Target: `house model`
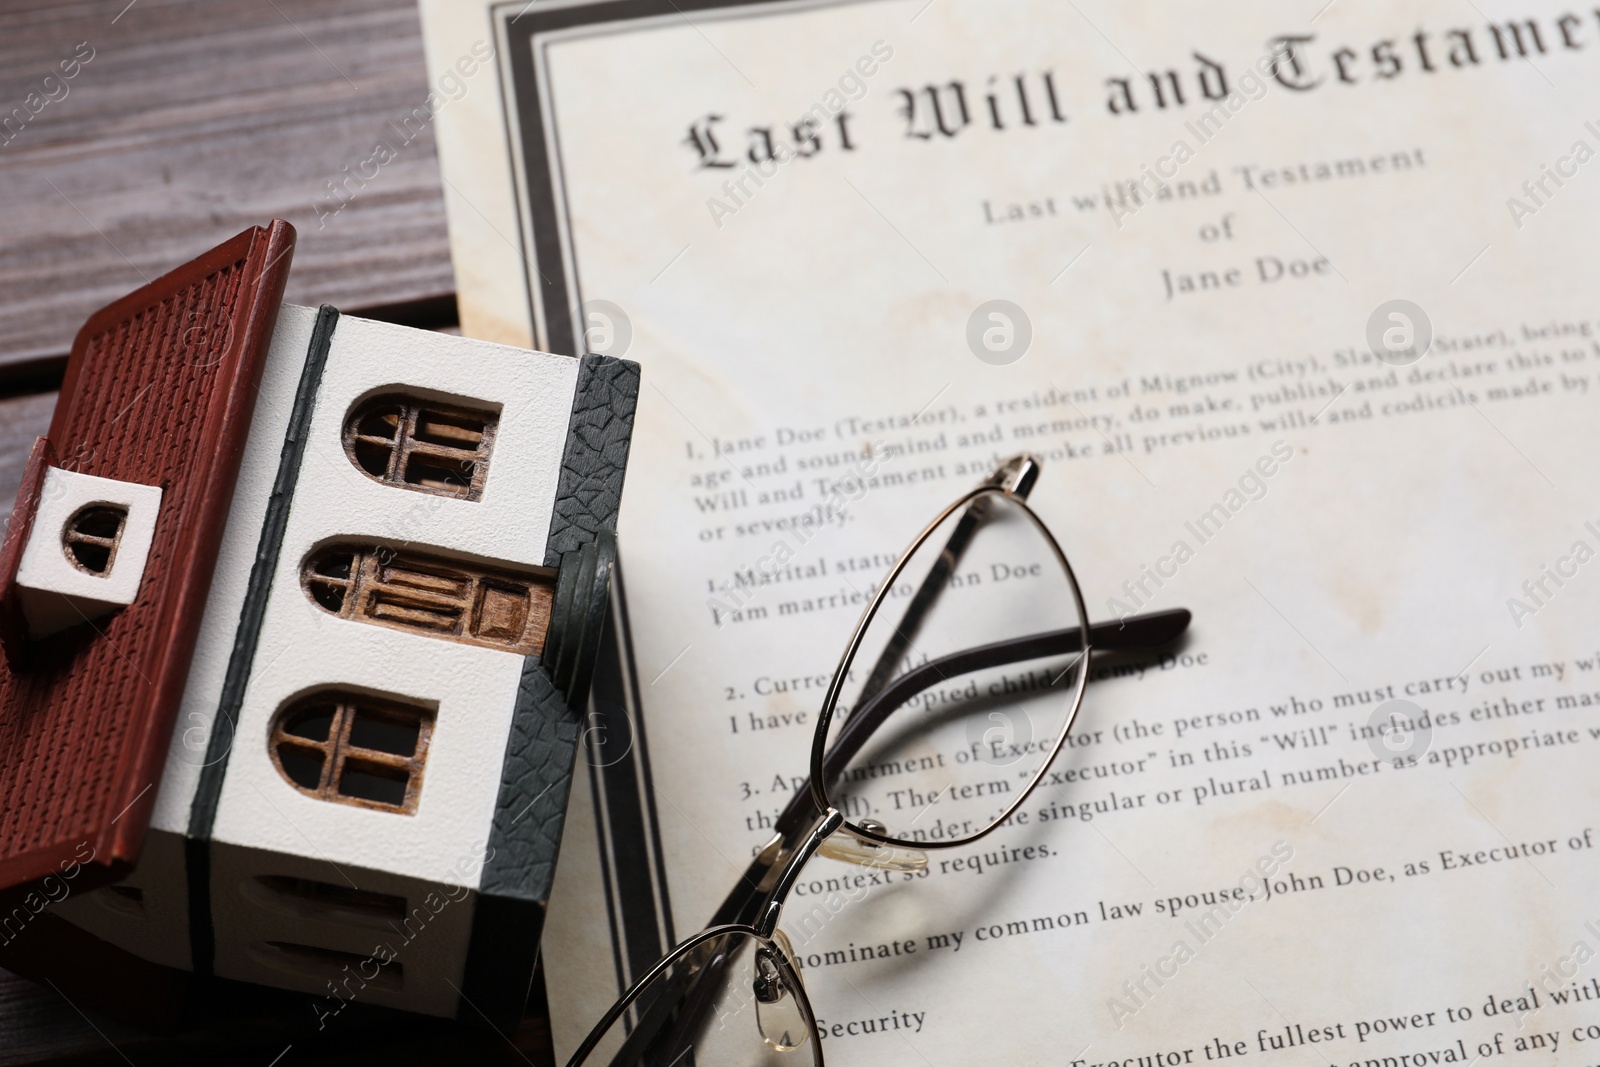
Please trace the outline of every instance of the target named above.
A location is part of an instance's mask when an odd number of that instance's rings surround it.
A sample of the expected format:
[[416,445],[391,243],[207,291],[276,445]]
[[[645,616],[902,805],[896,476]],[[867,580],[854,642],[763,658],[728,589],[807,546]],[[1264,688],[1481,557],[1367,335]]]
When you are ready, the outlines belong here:
[[613,539],[638,383],[638,366],[611,358],[549,355],[281,304],[295,231],[282,221],[248,231],[92,316],[77,337],[49,433],[35,445],[0,557],[0,964],[46,976],[98,959],[304,990],[330,1013],[352,999],[440,1016],[520,1014],[534,967],[594,656],[607,622]]

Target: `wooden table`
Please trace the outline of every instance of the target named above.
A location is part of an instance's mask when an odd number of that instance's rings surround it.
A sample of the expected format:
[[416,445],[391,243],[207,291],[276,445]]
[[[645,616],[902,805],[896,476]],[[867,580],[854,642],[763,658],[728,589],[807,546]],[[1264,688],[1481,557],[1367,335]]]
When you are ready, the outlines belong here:
[[[416,137],[373,178],[358,183],[346,177],[427,95],[418,17],[412,0],[68,0],[26,8],[13,0],[0,9],[0,387],[0,502],[9,509],[30,443],[48,424],[71,338],[91,311],[251,225],[282,216],[300,231],[287,299],[422,327],[451,328],[456,314],[442,194],[431,128]],[[0,971],[0,1065],[44,1063],[152,1064],[193,1062],[275,1065],[353,1063],[549,1063],[548,1025],[534,1014],[516,1034],[367,1008],[318,1031],[306,997],[238,985],[221,987],[174,1034],[155,1035],[83,1013],[57,993]],[[533,1000],[542,1011],[542,979]],[[60,79],[63,60],[74,76]]]

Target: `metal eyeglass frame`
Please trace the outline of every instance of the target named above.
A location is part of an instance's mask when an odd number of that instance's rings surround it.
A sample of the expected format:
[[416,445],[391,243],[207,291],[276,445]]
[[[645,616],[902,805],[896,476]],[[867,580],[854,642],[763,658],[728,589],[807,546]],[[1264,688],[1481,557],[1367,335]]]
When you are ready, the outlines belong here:
[[[682,1063],[714,1004],[730,954],[713,954],[694,970],[663,978],[699,948],[720,939],[752,938],[756,946],[755,996],[767,1004],[793,994],[813,1045],[811,1063],[824,1063],[813,1012],[798,970],[776,938],[785,901],[808,861],[841,829],[860,844],[830,853],[866,865],[893,866],[896,851],[954,848],[970,844],[1001,826],[1033,793],[1064,746],[1085,695],[1092,652],[1147,652],[1181,637],[1192,617],[1186,609],[1171,609],[1090,625],[1076,576],[1053,534],[1026,501],[1040,470],[1040,460],[1026,452],[1004,462],[993,474],[942,510],[901,554],[858,621],[825,695],[812,745],[809,783],[798,789],[776,822],[774,837],[764,846],[706,928],[675,946],[616,1001],[568,1061],[567,1067],[581,1067],[621,1018],[647,991],[667,981],[612,1058],[611,1067],[650,1062]],[[882,723],[914,696],[935,684],[972,671],[1081,650],[1067,722],[1037,772],[1004,812],[976,834],[936,842],[898,839],[876,823],[852,823],[828,802],[827,787]],[[902,658],[997,496],[1021,508],[1050,547],[1073,589],[1078,626],[979,646],[932,660],[895,677]],[[830,747],[827,737],[846,678],[864,636],[903,570],[940,526],[960,509],[966,509],[907,609]]]

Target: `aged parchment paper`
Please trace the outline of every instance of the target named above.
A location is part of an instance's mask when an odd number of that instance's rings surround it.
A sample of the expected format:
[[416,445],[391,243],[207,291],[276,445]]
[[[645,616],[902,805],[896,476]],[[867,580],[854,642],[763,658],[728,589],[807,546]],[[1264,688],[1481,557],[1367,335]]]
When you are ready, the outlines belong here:
[[[656,3],[490,5],[423,0],[433,79],[488,41],[497,66],[439,94],[436,122],[466,332],[499,341],[627,355],[645,370],[620,532],[663,875],[676,936],[695,930],[741,869],[806,756],[805,724],[869,583],[926,516],[1004,454],[1030,447],[1047,461],[1034,501],[1073,554],[1094,615],[1181,604],[1196,612],[1191,637],[1175,659],[1095,682],[1067,768],[1084,771],[994,843],[1038,857],[857,892],[844,866],[819,861],[805,908],[848,894],[801,948],[831,1062],[1275,1063],[1594,1062],[1600,1034],[1596,752],[1600,754],[1595,392],[1600,18],[1553,3],[1121,4],[954,0],[729,5]],[[589,786],[579,783],[544,945],[558,1049],[570,1050],[617,991],[621,956],[603,882],[646,856],[600,859]],[[860,960],[848,947],[914,941],[916,955]]]

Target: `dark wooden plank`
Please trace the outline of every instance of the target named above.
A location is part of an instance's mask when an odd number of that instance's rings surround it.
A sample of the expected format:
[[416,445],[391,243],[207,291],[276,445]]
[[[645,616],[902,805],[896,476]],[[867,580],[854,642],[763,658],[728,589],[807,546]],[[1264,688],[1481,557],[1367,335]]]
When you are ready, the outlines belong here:
[[8,522],[12,505],[16,497],[26,460],[36,437],[46,433],[55,407],[56,392],[0,399],[0,506]]
[[104,1039],[95,1033],[93,1027],[64,1000],[48,989],[0,970],[0,1067],[38,1063],[97,1052],[106,1047]]
[[[547,1021],[530,1016],[509,1036],[480,1023],[432,1019],[352,1003],[336,1016],[320,1018],[313,1009],[319,998],[222,982],[210,998],[203,997],[177,1034],[151,1035],[92,1012],[87,1014],[54,990],[0,970],[0,1067],[136,1063],[140,1066],[233,1063],[301,1067],[381,1063],[389,1067],[430,1067],[442,1063],[504,1067],[554,1067]],[[536,977],[534,1001],[544,1003],[542,978]]]
[[[251,225],[281,216],[296,224],[300,240],[286,298],[300,304],[332,303],[349,311],[383,305],[419,305],[417,325],[448,312],[453,283],[431,123],[411,118],[428,96],[417,11],[410,0],[135,0],[89,0],[24,8],[8,3],[0,43],[0,291],[0,368],[63,355],[88,313]],[[369,180],[358,176],[380,141],[397,152]],[[84,43],[94,52],[70,80],[60,80],[59,64],[86,53]],[[328,183],[342,184],[342,209]]]

